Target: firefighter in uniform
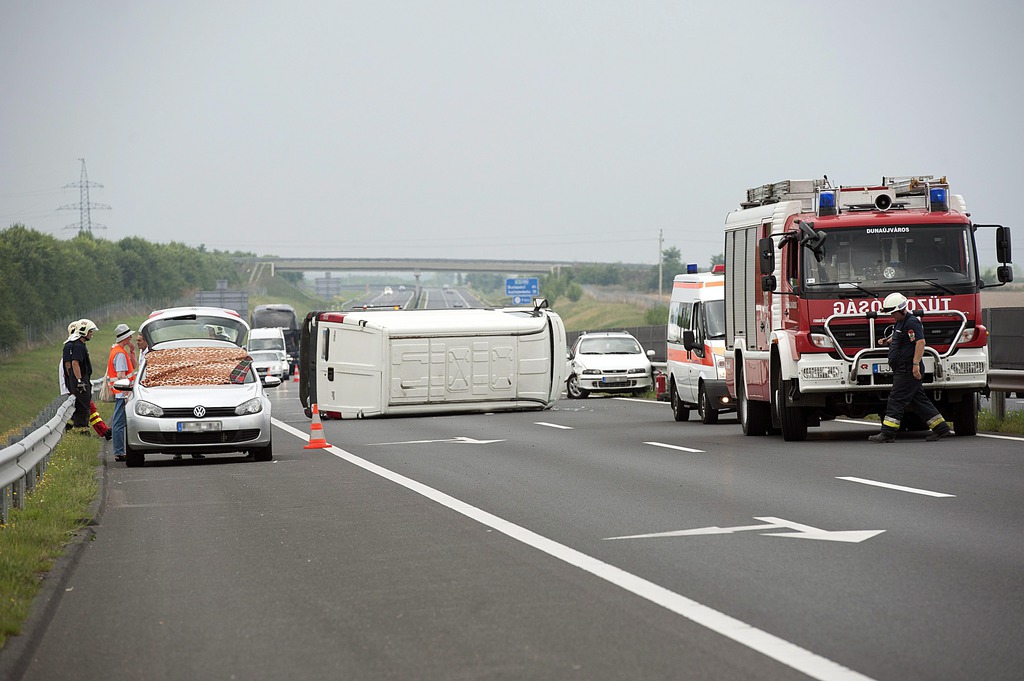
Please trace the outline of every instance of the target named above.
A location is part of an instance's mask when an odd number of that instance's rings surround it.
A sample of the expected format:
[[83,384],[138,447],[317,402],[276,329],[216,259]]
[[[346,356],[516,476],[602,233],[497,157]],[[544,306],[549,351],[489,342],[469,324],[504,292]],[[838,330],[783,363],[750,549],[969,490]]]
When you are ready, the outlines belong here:
[[891,314],[896,321],[892,335],[881,340],[879,344],[889,346],[888,362],[893,374],[893,385],[888,397],[886,411],[880,432],[868,438],[873,443],[890,443],[894,441],[905,411],[909,408],[918,414],[932,431],[926,440],[935,441],[953,434],[949,426],[923,390],[923,356],[925,344],[923,324],[920,319],[908,311],[909,300],[902,294],[894,291],[884,299],[882,311]]
[[66,343],[63,350],[62,361],[65,374],[65,384],[70,394],[75,396],[76,404],[73,416],[73,426],[77,428],[85,428],[89,426],[90,420],[90,409],[92,389],[91,382],[92,366],[86,342],[90,340],[98,327],[90,319],[81,319],[74,330],[75,340]]

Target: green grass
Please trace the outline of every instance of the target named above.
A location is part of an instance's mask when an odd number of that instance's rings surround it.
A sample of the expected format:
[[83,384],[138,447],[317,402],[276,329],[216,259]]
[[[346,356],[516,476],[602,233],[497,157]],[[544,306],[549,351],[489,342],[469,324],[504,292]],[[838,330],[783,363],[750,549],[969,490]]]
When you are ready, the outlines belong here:
[[9,636],[18,634],[22,623],[29,613],[43,575],[49,571],[75,533],[87,524],[87,508],[98,492],[95,476],[96,467],[99,462],[100,440],[93,434],[69,433],[63,438],[53,454],[43,479],[26,501],[25,510],[12,509],[7,525],[0,526],[0,648]]
[[1024,434],[1024,411],[1015,411],[1006,413],[1006,418],[1002,420],[995,417],[989,409],[982,409],[979,413],[979,431],[1019,435]]
[[567,298],[558,298],[552,308],[562,318],[568,331],[584,331],[607,330],[646,325],[645,316],[647,311],[629,303],[612,303],[600,302],[585,296],[575,303]]

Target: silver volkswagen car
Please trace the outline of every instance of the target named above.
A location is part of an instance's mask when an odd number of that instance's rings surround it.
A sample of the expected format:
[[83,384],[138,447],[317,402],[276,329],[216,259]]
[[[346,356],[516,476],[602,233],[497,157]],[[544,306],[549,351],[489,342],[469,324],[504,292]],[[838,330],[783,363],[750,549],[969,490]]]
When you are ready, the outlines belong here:
[[271,413],[271,403],[264,390],[281,385],[281,380],[271,376],[261,380],[244,345],[249,329],[248,324],[233,311],[216,308],[190,307],[156,311],[139,327],[139,334],[146,340],[149,350],[143,355],[134,385],[125,378],[115,383],[116,388],[130,390],[126,411],[127,423],[126,462],[129,467],[143,466],[146,455],[159,454],[180,458],[183,453],[200,459],[207,453],[246,452],[257,461],[269,461],[273,459]]

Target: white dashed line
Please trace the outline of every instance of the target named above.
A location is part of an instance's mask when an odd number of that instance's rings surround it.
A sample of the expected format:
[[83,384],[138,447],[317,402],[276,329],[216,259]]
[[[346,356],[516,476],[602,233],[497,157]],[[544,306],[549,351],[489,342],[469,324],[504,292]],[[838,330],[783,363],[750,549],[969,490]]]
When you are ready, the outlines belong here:
[[536,425],[558,429],[567,430],[572,430],[573,427],[557,424],[545,422],[535,422],[535,426]]
[[837,479],[890,489],[906,492],[935,497],[955,497],[956,495],[949,494],[898,485],[856,477],[837,477]]
[[705,453],[704,450],[695,449],[677,445],[674,445],[651,441],[653,442],[644,442],[644,444],[659,447],[694,453]]

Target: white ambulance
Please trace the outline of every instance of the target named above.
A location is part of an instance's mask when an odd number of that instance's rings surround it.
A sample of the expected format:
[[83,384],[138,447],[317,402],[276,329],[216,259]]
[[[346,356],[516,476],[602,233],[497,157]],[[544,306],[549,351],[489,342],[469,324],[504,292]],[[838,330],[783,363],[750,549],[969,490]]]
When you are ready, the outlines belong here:
[[716,423],[720,413],[734,410],[734,404],[725,384],[724,265],[715,265],[710,273],[698,273],[696,264],[688,264],[687,273],[678,275],[674,279],[667,332],[667,385],[675,421],[687,421],[692,407],[697,409],[703,423],[708,424]]

